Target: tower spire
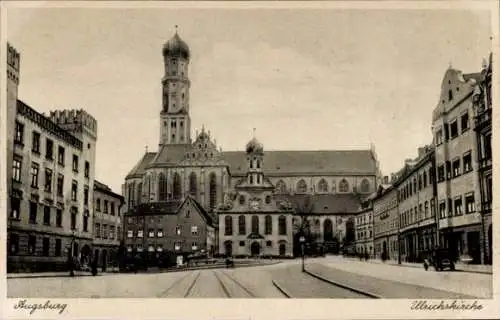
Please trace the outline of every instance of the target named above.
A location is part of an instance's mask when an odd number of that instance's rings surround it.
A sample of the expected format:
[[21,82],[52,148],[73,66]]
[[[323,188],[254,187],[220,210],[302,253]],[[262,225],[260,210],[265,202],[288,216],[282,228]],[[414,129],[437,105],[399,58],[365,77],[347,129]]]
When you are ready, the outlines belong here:
[[178,25],[175,25],[175,33],[178,34]]
[[256,129],[254,126],[253,131],[253,138],[255,138],[256,134],[255,136]]

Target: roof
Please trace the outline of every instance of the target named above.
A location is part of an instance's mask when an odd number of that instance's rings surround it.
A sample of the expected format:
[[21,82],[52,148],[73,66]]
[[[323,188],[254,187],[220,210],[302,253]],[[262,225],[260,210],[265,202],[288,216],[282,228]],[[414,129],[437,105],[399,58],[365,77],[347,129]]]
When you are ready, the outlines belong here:
[[318,194],[314,195],[298,194],[293,195],[278,195],[277,198],[281,200],[287,200],[299,206],[303,207],[308,197],[309,197],[312,205],[312,210],[311,214],[352,214],[358,212],[361,201],[359,197],[353,194]]
[[123,196],[119,194],[114,192],[110,187],[103,183],[98,181],[99,180],[94,180],[94,190],[98,192],[105,193],[112,196],[121,199],[123,202],[124,198]]
[[[277,176],[286,175],[320,175],[324,174],[355,175],[375,175],[377,169],[376,162],[370,150],[331,150],[325,151],[320,150],[318,151],[265,151],[264,158],[263,171],[265,175]],[[176,165],[184,159],[185,153],[191,150],[192,146],[189,144],[179,144],[175,145],[163,145],[158,153],[147,152],[125,178],[141,177],[145,172],[146,167],[151,164],[160,165]],[[242,176],[246,175],[247,169],[246,153],[243,151],[227,151],[222,153],[222,157],[230,167],[232,176]]]
[[[376,171],[376,162],[370,150],[334,150],[320,151],[265,151],[263,161],[263,170],[265,175],[289,175],[298,174],[302,175],[311,174],[355,174],[364,175],[369,174],[373,175]],[[229,163],[232,175],[245,175],[247,170],[246,153],[243,151],[227,151],[223,153],[224,159]]]

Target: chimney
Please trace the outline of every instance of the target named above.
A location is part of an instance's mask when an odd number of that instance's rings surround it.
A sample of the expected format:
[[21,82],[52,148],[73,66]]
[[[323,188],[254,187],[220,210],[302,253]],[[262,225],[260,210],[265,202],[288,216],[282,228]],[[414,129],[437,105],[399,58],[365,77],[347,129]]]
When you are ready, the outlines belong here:
[[383,184],[389,184],[389,176],[384,176],[383,179]]
[[427,148],[425,147],[419,147],[418,150],[418,159],[420,159],[425,155],[426,151]]

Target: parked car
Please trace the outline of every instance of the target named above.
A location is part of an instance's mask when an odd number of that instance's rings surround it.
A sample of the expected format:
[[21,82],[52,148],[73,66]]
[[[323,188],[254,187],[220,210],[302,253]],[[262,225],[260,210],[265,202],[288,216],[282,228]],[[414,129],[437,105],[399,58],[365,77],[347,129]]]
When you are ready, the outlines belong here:
[[424,261],[424,267],[427,271],[430,266],[433,266],[436,271],[442,271],[446,269],[453,271],[455,270],[455,263],[449,250],[447,249],[437,249],[430,251],[428,257]]

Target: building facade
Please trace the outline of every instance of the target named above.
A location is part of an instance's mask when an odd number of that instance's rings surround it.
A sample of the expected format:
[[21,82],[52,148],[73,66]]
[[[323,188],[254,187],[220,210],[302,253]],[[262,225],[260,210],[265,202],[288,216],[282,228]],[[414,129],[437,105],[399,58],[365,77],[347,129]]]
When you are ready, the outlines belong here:
[[437,243],[437,226],[435,217],[436,213],[436,197],[435,170],[434,151],[432,147],[427,146],[419,149],[419,155],[414,161],[413,165],[406,165],[400,172],[397,179],[392,186],[397,189],[398,199],[399,222],[400,224],[399,232],[400,252],[402,261],[409,262],[421,262],[429,250],[434,249]]
[[[191,53],[187,45],[177,33],[164,46],[162,53],[164,61],[162,108],[160,112],[159,149],[154,152],[146,152],[125,178],[123,193],[125,199],[124,212],[133,211],[136,206],[147,203],[183,200],[190,195],[209,212],[223,211],[226,200],[233,194],[237,195],[240,181],[247,178],[248,164],[246,151],[222,151],[207,129],[203,128],[191,140],[190,95],[189,65],[191,58]],[[359,200],[376,191],[380,178],[379,166],[374,147],[367,150],[282,151],[265,151],[265,165],[262,169],[262,173],[273,187],[275,194],[283,197],[294,196],[313,195],[319,197],[328,196],[341,199],[345,198],[356,199],[357,203],[355,207],[359,206]],[[331,237],[330,229],[335,227],[334,221],[343,221],[339,226],[345,225],[344,216],[348,213],[354,215],[358,209],[347,212],[333,205],[327,206],[327,210],[323,208],[316,210],[322,214],[317,217],[319,237],[325,239],[324,229],[328,231],[327,238]],[[218,250],[224,252],[224,247]]]
[[117,266],[118,262],[118,252],[123,236],[123,232],[121,212],[121,207],[123,203],[123,197],[115,193],[106,185],[96,180],[94,183],[94,220],[93,245],[94,255],[94,259],[97,259],[98,264],[104,272],[108,266]]
[[180,265],[184,264],[187,258],[192,255],[203,254],[210,257],[216,253],[215,217],[210,214],[192,197],[188,196],[183,201],[179,200],[141,204],[126,213],[124,217],[124,244],[129,257],[135,257],[144,261],[151,265],[162,265],[167,266],[176,264]]
[[398,240],[399,234],[399,219],[397,197],[397,190],[391,185],[381,185],[378,190],[376,196],[373,201],[374,234],[375,257],[385,260],[398,260],[399,256],[399,244]]
[[481,199],[478,170],[480,164],[473,158],[477,153],[477,140],[472,121],[474,114],[472,99],[473,92],[480,74],[464,74],[460,71],[450,68],[446,72],[442,82],[440,99],[433,113],[432,123],[436,163],[437,195],[437,201],[439,220],[440,245],[449,249],[457,259],[481,263],[482,216],[478,209]]
[[492,54],[490,54],[489,62],[484,61],[480,80],[475,89],[472,99],[475,113],[474,122],[474,128],[476,132],[477,142],[477,156],[479,176],[480,198],[481,199],[479,209],[482,219],[482,233],[484,233],[482,246],[483,250],[483,262],[487,264],[492,264],[492,258],[493,254],[492,247],[492,199],[493,195],[492,180],[492,147],[491,143],[492,135],[492,93],[491,89],[492,85]]
[[373,200],[377,194],[373,193],[370,197],[361,203],[360,209],[358,213],[355,218],[355,239],[356,253],[362,255],[368,256],[370,258],[374,258],[374,230],[373,207]]
[[[8,86],[9,106],[16,101],[16,110],[13,129],[12,161],[8,167],[12,177],[8,179],[9,189],[8,251],[7,258],[9,271],[16,270],[51,270],[66,267],[68,259],[71,255],[83,263],[90,259],[92,242],[92,209],[94,178],[95,154],[97,121],[83,110],[66,110],[50,112],[50,117],[41,114],[16,97],[15,77]],[[9,70],[14,68],[9,60]],[[13,55],[17,60],[20,55]]]

